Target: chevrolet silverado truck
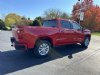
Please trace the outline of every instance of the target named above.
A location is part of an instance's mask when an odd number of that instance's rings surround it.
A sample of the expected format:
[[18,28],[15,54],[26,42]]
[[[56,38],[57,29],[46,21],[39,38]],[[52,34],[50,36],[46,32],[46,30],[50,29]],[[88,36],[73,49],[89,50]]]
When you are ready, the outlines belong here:
[[88,47],[89,43],[91,39],[91,34],[90,30],[82,28],[78,23],[72,20],[62,19],[58,18],[56,19],[44,20],[42,26],[24,26],[18,25],[13,28],[12,27],[12,31],[13,37],[11,37],[11,41],[12,45],[10,46],[14,46],[17,50],[19,49],[23,49],[28,50],[33,49],[33,53],[37,56],[42,57],[47,55],[51,50],[52,47],[53,49],[53,46],[58,46],[72,44],[78,44],[78,43],[83,47]]

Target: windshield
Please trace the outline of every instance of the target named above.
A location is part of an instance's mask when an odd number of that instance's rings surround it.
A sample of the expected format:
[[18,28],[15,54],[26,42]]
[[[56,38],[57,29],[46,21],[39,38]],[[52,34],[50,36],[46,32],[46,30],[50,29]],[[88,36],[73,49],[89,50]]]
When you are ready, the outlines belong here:
[[57,20],[46,20],[43,22],[43,26],[48,27],[57,27]]

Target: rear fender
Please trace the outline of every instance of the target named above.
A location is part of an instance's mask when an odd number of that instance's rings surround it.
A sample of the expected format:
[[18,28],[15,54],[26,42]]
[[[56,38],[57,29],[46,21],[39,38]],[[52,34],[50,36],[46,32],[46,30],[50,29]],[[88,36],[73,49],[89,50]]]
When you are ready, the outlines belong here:
[[35,44],[40,40],[44,40],[48,41],[51,45],[52,47],[54,44],[53,39],[49,37],[45,36],[43,37],[38,37],[35,43]]

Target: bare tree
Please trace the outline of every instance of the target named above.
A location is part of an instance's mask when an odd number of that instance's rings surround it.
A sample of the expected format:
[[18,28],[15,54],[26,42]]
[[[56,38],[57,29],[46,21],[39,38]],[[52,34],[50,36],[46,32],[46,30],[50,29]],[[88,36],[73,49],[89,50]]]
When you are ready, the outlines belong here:
[[55,18],[69,18],[68,14],[67,13],[62,11],[58,9],[49,9],[45,11],[44,12],[44,18],[48,19]]

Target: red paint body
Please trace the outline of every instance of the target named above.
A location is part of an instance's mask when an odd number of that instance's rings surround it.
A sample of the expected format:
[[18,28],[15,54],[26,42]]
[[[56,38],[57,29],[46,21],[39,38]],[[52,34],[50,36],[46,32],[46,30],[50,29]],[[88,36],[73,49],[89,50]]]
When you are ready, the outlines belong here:
[[35,45],[37,40],[42,39],[49,39],[50,43],[52,43],[53,46],[57,46],[61,45],[70,44],[80,43],[83,42],[84,39],[86,35],[92,36],[91,35],[91,34],[90,30],[80,30],[70,29],[62,28],[60,21],[62,20],[66,20],[64,19],[54,19],[57,20],[57,27],[51,27],[35,26],[18,26],[12,29],[13,36],[18,43],[16,44],[14,41],[14,45],[24,45],[27,49],[32,48],[34,48]]

